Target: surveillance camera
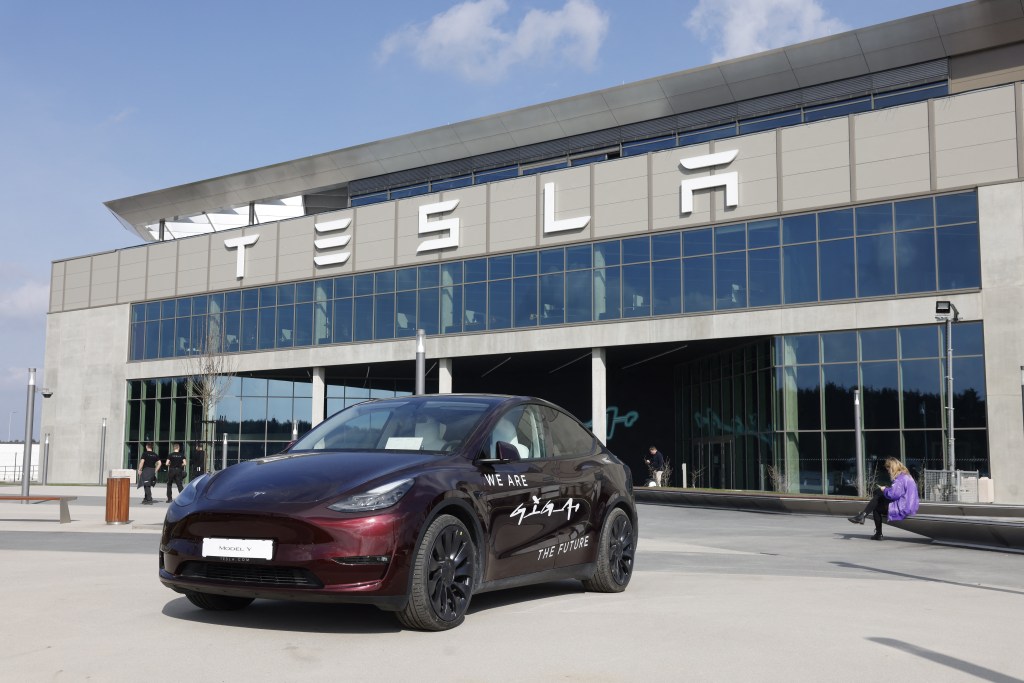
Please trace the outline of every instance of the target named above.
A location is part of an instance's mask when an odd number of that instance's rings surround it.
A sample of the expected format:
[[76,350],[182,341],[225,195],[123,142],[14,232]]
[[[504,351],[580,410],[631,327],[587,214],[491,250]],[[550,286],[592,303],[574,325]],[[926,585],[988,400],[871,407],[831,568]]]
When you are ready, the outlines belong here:
[[46,388],[42,388],[41,387],[40,392],[44,398],[48,398],[52,396],[54,392],[50,389]]

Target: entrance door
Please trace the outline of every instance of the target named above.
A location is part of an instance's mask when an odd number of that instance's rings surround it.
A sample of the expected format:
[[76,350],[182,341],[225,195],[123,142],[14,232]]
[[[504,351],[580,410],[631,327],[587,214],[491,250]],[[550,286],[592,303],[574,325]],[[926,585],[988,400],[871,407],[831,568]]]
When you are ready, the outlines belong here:
[[736,489],[735,476],[735,454],[734,439],[730,437],[722,437],[696,440],[693,444],[695,469],[693,473],[695,487],[719,489]]

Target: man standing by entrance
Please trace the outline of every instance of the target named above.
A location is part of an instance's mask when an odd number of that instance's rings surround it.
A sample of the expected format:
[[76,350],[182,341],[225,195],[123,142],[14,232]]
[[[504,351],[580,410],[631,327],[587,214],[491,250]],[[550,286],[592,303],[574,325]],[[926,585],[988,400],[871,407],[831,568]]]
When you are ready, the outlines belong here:
[[179,494],[182,491],[185,466],[185,457],[179,442],[174,442],[172,452],[166,460],[166,464],[168,468],[167,491],[167,503],[172,503],[172,485],[176,485]]
[[662,479],[665,468],[665,459],[662,453],[653,445],[649,447],[649,455],[645,460],[654,477],[655,482],[658,487],[662,486]]

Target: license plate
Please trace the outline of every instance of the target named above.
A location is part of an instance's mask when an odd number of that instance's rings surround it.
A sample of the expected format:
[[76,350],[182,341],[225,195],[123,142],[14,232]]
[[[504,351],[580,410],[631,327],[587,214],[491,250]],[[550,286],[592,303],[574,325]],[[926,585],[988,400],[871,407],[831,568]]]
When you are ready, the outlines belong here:
[[228,557],[262,559],[271,560],[273,553],[273,540],[265,540],[218,538],[203,538],[202,555],[206,557]]

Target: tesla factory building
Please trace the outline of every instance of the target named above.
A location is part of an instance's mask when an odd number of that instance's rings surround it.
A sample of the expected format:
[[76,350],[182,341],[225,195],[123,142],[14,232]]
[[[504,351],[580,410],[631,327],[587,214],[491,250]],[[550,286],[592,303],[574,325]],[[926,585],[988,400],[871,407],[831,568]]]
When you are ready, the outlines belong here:
[[[902,458],[915,474],[952,468],[990,477],[996,503],[1024,502],[1024,325],[1024,9],[1018,0],[990,0],[961,5],[734,60],[106,203],[141,245],[53,262],[43,379],[54,395],[44,403],[40,431],[50,438],[45,477],[52,483],[103,482],[110,468],[133,466],[147,440],[165,454],[176,440],[213,468],[276,453],[294,437],[339,409],[370,398],[414,393],[417,329],[425,330],[426,391],[527,394],[549,399],[574,413],[631,466],[639,483],[648,445],[669,456],[671,485],[824,494],[856,494],[858,433],[868,482],[886,456]],[[186,379],[204,359],[227,375],[208,410]]]

